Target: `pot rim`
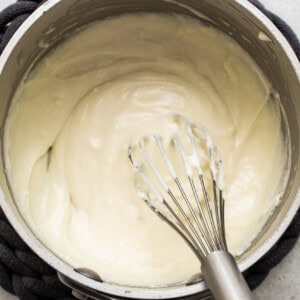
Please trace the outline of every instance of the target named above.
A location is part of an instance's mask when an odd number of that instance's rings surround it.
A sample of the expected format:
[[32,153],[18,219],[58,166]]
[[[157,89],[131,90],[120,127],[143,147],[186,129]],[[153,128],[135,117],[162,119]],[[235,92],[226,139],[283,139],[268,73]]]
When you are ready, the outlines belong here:
[[[128,287],[111,283],[102,282],[98,282],[88,278],[75,272],[71,266],[58,257],[42,244],[34,234],[29,234],[18,220],[10,205],[6,201],[2,189],[0,189],[0,204],[6,216],[14,228],[21,237],[35,253],[53,268],[67,277],[81,284],[85,287],[99,292],[118,297],[148,299],[167,299],[188,296],[207,290],[205,283],[201,282],[188,286],[177,286],[161,288]],[[283,35],[270,19],[251,3],[246,0],[235,0],[238,6],[252,16],[272,33],[272,37],[278,41],[285,53],[299,81],[300,81],[300,64],[291,46]],[[285,216],[270,237],[255,251],[240,263],[239,268],[244,271],[256,262],[274,245],[290,224],[300,206],[300,190],[299,188]],[[62,0],[47,1],[38,8],[20,27],[11,39],[7,46],[0,57],[0,75],[13,50],[26,32],[30,29],[31,25],[40,18],[50,9],[57,5]]]

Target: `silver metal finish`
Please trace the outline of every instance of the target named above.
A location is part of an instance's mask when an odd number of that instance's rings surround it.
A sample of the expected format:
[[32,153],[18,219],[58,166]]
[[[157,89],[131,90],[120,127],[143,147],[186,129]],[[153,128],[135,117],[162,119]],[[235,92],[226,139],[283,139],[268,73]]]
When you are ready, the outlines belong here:
[[72,295],[76,298],[80,300],[87,300],[88,298],[89,297],[81,292],[74,290],[72,291]]
[[142,137],[136,142],[129,145],[128,154],[136,176],[136,187],[140,196],[152,210],[179,234],[187,243],[201,263],[203,275],[216,300],[249,300],[254,299],[248,286],[239,270],[233,257],[228,253],[225,235],[223,189],[224,191],[224,175],[220,153],[214,145],[211,137],[207,130],[201,125],[189,122],[187,118],[181,115],[177,115],[170,118],[174,128],[168,137],[157,134]]
[[82,275],[87,277],[91,279],[96,281],[103,282],[103,281],[99,275],[95,272],[94,271],[87,268],[78,268],[76,269],[75,270],[75,271]]
[[[300,179],[299,145],[300,103],[299,99],[300,91],[299,79],[300,75],[300,68],[299,63],[293,51],[284,37],[268,18],[246,0],[149,0],[145,1],[133,0],[51,0],[44,3],[34,14],[30,16],[13,37],[0,58],[0,117],[2,125],[1,130],[2,136],[10,102],[20,81],[52,47],[68,36],[75,30],[93,21],[125,13],[147,12],[180,13],[192,16],[201,20],[208,25],[214,26],[232,36],[257,62],[265,73],[281,97],[281,102],[287,121],[282,127],[283,134],[291,141],[291,167],[287,187],[280,204],[269,219],[261,233],[245,253],[238,260],[241,271],[245,270],[265,254],[276,242],[289,225],[299,207],[300,199],[299,185]],[[5,174],[5,163],[3,157],[3,142],[1,138],[2,159],[0,161],[0,183],[1,187],[0,198],[0,204],[7,217],[18,233],[29,246],[43,259],[65,277],[73,280],[81,291],[101,293],[114,297],[144,299],[168,299],[175,298],[194,299],[205,299],[208,294],[206,284],[202,281],[197,281],[193,284],[179,283],[175,285],[157,288],[121,286],[113,283],[99,282],[88,278],[80,274],[54,254],[36,237],[24,220],[16,205]],[[264,32],[273,42],[260,41],[257,36],[260,31]]]
[[[79,283],[78,282],[71,279],[61,273],[58,273],[58,277],[62,283],[71,288],[73,296],[80,300],[93,299],[99,299],[104,300],[102,299],[111,300],[117,300],[121,298],[115,298],[109,295],[106,295],[98,291],[84,287]],[[87,275],[83,274],[81,274],[85,276]]]
[[202,263],[202,271],[208,286],[211,290],[215,299],[228,300],[253,300],[255,299],[249,290],[248,286],[238,268],[233,257],[226,252],[222,251],[215,251],[207,256]]

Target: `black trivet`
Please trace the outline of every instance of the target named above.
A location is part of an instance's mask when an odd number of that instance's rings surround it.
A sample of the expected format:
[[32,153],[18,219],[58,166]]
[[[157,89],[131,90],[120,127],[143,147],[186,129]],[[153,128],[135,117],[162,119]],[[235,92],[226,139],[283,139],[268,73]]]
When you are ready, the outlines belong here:
[[[58,279],[55,271],[36,255],[32,251],[23,241],[14,230],[0,209],[0,286],[10,293],[14,294],[22,300],[74,300],[69,289],[62,284]],[[299,210],[293,221],[281,238],[263,258],[245,272],[246,279],[251,289],[255,289],[267,276],[271,269],[281,262],[281,261],[290,251],[296,243],[300,232],[300,215]],[[19,1],[0,12],[0,55],[12,36],[18,28],[25,20],[43,1],[39,0],[33,0],[29,1],[19,0]],[[267,15],[273,22],[285,35],[294,49],[299,59],[300,57],[300,44],[294,32],[277,16],[269,12],[256,0],[249,0]]]

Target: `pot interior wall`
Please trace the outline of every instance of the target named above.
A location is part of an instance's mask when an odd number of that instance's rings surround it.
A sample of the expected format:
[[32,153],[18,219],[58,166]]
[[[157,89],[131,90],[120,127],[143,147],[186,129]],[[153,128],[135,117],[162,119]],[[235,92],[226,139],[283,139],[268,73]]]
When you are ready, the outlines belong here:
[[[256,20],[254,16],[237,4],[244,1],[214,0],[180,0],[176,1],[150,0],[145,1],[133,0],[82,0],[78,1],[70,0],[56,1],[44,4],[41,9],[45,12],[39,16],[30,18],[25,26],[13,39],[20,39],[13,49],[9,49],[3,56],[2,60],[11,51],[9,58],[6,62],[0,76],[0,84],[1,96],[0,115],[2,122],[4,122],[11,99],[19,82],[40,59],[60,41],[66,38],[75,30],[93,21],[125,13],[136,12],[147,12],[182,13],[198,18],[208,26],[214,26],[230,35],[242,45],[258,63],[280,95],[282,103],[288,122],[287,127],[284,123],[282,128],[285,135],[290,131],[291,147],[291,162],[293,167],[291,171],[287,190],[283,196],[283,200],[254,244],[240,259],[244,269],[259,258],[263,244],[268,243],[272,236],[288,213],[293,214],[296,209],[291,212],[291,207],[299,204],[294,204],[300,178],[299,173],[299,128],[300,106],[297,98],[300,93],[299,80],[279,40],[273,37],[274,32]],[[15,205],[8,188],[4,172],[0,177],[0,182],[5,196],[5,200],[11,211],[5,211],[9,218],[15,219],[18,225],[14,224],[18,231],[23,230],[30,239],[34,239],[34,235],[30,232]],[[258,38],[259,32],[264,32],[272,41],[263,41]],[[204,284],[197,286],[197,291],[204,290]],[[56,268],[58,261],[50,261]],[[201,14],[188,8],[199,10]],[[3,168],[3,159],[0,166]]]

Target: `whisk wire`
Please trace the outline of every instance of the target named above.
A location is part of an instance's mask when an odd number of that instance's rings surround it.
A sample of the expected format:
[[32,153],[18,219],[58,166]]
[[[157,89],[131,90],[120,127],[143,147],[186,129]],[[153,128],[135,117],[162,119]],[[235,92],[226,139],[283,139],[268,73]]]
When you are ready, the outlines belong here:
[[[209,152],[209,154],[210,162],[209,160],[211,174],[213,185],[213,195],[214,201],[212,202],[210,201],[210,198],[205,187],[204,180],[202,175],[200,176],[200,180],[203,193],[206,204],[207,209],[209,218],[211,223],[213,232],[214,240],[217,244],[215,249],[221,248],[222,250],[222,244],[220,240],[220,236],[217,231],[215,219],[214,219],[212,211],[216,212],[216,217],[215,215],[216,220],[218,220],[218,216],[217,212],[218,208],[218,200],[216,194],[216,166],[214,152],[214,147],[210,136],[207,130],[201,126],[197,126],[198,130],[200,128],[205,135],[206,137],[206,146]],[[212,203],[213,203],[215,209],[213,210],[212,209],[210,203]]]
[[[165,221],[170,225],[178,232],[179,232],[184,239],[189,242],[189,245],[193,247],[194,252],[196,252],[198,258],[202,260],[204,257],[203,252],[206,256],[209,251],[206,246],[201,239],[196,241],[192,234],[188,231],[182,222],[163,196],[159,191],[153,184],[146,174],[141,173],[143,172],[139,172],[135,175],[143,181],[154,195],[156,201],[159,201],[167,211],[171,214],[167,218],[162,210],[162,208],[158,209],[151,200],[149,193],[142,193],[141,196],[150,208],[156,213]],[[179,204],[172,192],[169,189],[168,193],[171,198],[179,210],[183,218],[187,221],[189,221],[187,216],[182,208]],[[137,183],[138,191],[144,190]],[[196,232],[194,227],[191,231]],[[190,226],[193,227],[192,223],[190,223]]]
[[[156,177],[165,190],[167,192],[178,209],[181,215],[184,219],[193,233],[195,237],[193,240],[195,241],[195,247],[198,248],[196,244],[201,244],[201,249],[205,254],[205,255],[209,253],[209,249],[203,242],[197,231],[176,198],[159,172],[155,164],[145,148],[145,137],[141,137],[139,141],[139,145],[141,149],[143,157],[150,168],[153,172]],[[198,221],[195,215],[193,210],[189,206],[189,202],[187,197],[177,177],[172,164],[161,142],[161,138],[157,135],[154,137],[168,167],[168,169],[176,184],[179,189],[181,194],[189,208],[190,213],[193,214],[194,219],[196,222]],[[151,183],[148,177],[144,173],[142,178],[146,184],[150,187],[153,192],[155,191],[155,196],[157,193],[157,191]],[[205,238],[203,231],[202,233],[203,237]]]
[[[194,182],[192,178],[189,178],[189,181],[191,186],[198,210],[200,219],[204,225],[205,231],[205,233],[209,236],[211,233],[210,227],[209,226],[207,220],[200,202],[200,200],[196,190]],[[215,249],[215,248],[210,241],[209,244],[211,249]]]
[[189,245],[200,261],[201,261],[206,257],[202,254],[206,252],[205,247],[206,246],[202,243],[200,247],[199,246],[191,233],[189,232],[181,221],[173,210],[168,204],[166,201],[167,208],[168,207],[171,214],[176,218],[177,222],[177,226],[173,225],[175,224],[171,222],[165,216],[160,214],[160,215],[164,221],[165,221],[179,233]]
[[145,137],[142,137],[139,141],[140,149],[141,147],[142,154],[150,168],[153,172],[160,183],[166,192],[169,189],[167,184],[159,172],[149,154],[148,153],[145,148]]
[[188,160],[187,156],[185,152],[182,144],[177,134],[173,136],[173,138],[178,147],[179,152],[183,162],[189,182],[190,183],[197,206],[198,210],[199,208],[200,219],[204,224],[203,228],[204,226],[206,233],[205,235],[204,231],[201,225],[200,226],[199,218],[196,217],[194,210],[191,205],[190,202],[184,193],[183,189],[182,191],[182,186],[178,184],[178,179],[175,180],[176,183],[182,195],[183,193],[184,195],[184,199],[197,225],[199,230],[200,230],[203,237],[206,240],[207,244],[211,251],[215,250],[217,249],[214,244],[215,243],[211,243],[211,241],[206,238],[210,232],[210,228],[209,227],[204,213],[200,203],[199,199],[192,177],[192,169]]
[[225,233],[225,210],[223,196],[222,190],[220,190],[219,193],[220,205],[220,217],[219,228],[221,236],[221,241],[223,246],[223,250],[227,251],[228,253],[228,250]]
[[[175,182],[189,210],[189,211],[193,218],[202,236],[202,238],[206,240],[205,253],[209,250],[215,250],[215,248],[210,241],[206,239],[207,236],[196,215],[194,210],[191,205],[190,201],[189,201],[175,172],[174,167],[168,156],[164,147],[162,143],[162,138],[158,135],[154,135],[154,138],[159,149],[161,154],[163,157],[168,169],[171,176]],[[190,165],[185,152],[182,144],[178,136],[179,135],[173,135],[172,140],[177,144],[187,175],[189,179],[190,183],[192,182],[192,169]],[[176,205],[180,211],[185,220],[189,220],[184,212],[181,208],[176,198],[171,191],[168,191],[173,201]],[[203,244],[201,239],[198,234],[194,226],[192,230],[196,236],[199,243]],[[201,218],[206,219],[202,209],[200,202],[199,204],[202,214]],[[209,227],[206,221],[205,222],[206,234]],[[196,189],[195,188],[194,184],[191,184],[192,188]],[[191,229],[192,224],[189,224]],[[197,201],[199,202],[199,197]]]
[[[192,234],[188,231],[182,222],[178,217],[174,211],[168,204],[166,201],[166,204],[170,211],[177,220],[177,223],[182,231],[186,233],[191,240],[192,242],[189,244],[193,245],[194,248],[198,250],[198,253],[201,257],[202,260],[206,254],[207,255],[209,252],[209,251],[206,246],[201,239],[198,241],[194,238]],[[181,214],[185,214],[183,210]],[[173,195],[174,196],[169,196],[171,197],[175,196]],[[191,226],[193,226],[192,223]],[[204,252],[204,256],[203,254]]]
[[[189,201],[177,177],[175,181],[186,204],[189,210],[189,212],[192,216],[197,226],[200,231],[203,238],[202,240],[200,236],[199,236],[196,230],[190,221],[188,217],[185,213],[184,210],[182,210],[185,215],[185,220],[189,222],[190,228],[193,227],[193,232],[196,236],[199,243],[203,243],[203,239],[206,243],[207,244],[205,248],[207,248],[211,249],[210,243],[208,242],[207,241],[206,236],[201,226]],[[178,208],[181,207],[176,198],[175,199],[173,194],[172,196],[172,200],[175,201]]]
[[[210,136],[205,128],[197,124],[190,124],[186,118],[182,116],[177,116],[183,123],[188,134],[192,150],[192,154],[193,164],[188,156],[178,135],[173,133],[170,140],[172,144],[176,146],[180,155],[196,205],[197,209],[193,207],[180,180],[177,175],[173,164],[163,144],[161,135],[156,134],[151,138],[144,136],[139,139],[137,144],[141,151],[142,157],[158,181],[179,212],[177,214],[147,175],[143,173],[144,164],[139,165],[133,156],[133,149],[134,145],[131,144],[128,150],[128,154],[131,161],[139,176],[150,190],[153,194],[155,199],[160,203],[162,207],[156,206],[148,193],[143,198],[152,209],[164,220],[184,237],[198,254],[200,260],[211,252],[226,248],[224,225],[224,207],[222,189],[219,184],[222,175],[221,169],[221,161],[219,158],[219,153],[216,153]],[[181,195],[183,202],[179,203],[177,198],[172,191],[167,182],[158,169],[147,149],[146,143],[153,138],[170,175]],[[212,201],[205,184],[199,150],[195,141],[198,137],[197,143],[204,144],[206,148],[212,181]],[[197,171],[205,206],[205,211],[201,204],[197,189],[193,177],[193,167]],[[200,135],[194,132],[199,129],[201,134],[205,136],[201,141]],[[185,208],[181,205],[184,203]]]
[[[192,147],[193,153],[193,157],[196,158],[196,167],[201,184],[203,195],[206,201],[206,204],[209,204],[209,200],[204,183],[200,159],[197,149],[193,133],[193,129],[199,129],[205,134],[207,143],[205,144],[208,148],[212,146],[211,139],[206,129],[199,124],[191,126],[190,122],[184,116],[180,115],[177,117],[182,120],[184,124],[188,134]],[[195,186],[192,178],[188,176],[189,180],[198,209],[199,213],[199,216],[204,224],[205,230],[208,235],[212,236],[213,234],[209,226],[208,227],[208,222],[203,212]],[[220,247],[222,243],[220,240],[219,236],[216,231],[215,226],[213,226],[214,230],[214,236],[218,240],[218,244]],[[181,154],[184,153],[182,145],[177,134],[176,137],[177,142],[181,147]],[[217,250],[217,246],[213,243],[209,243],[212,250]],[[212,165],[212,154],[209,148],[210,160],[210,164]],[[217,215],[215,219],[219,220],[219,215]],[[210,218],[211,223],[214,218]],[[218,220],[217,223],[221,223]]]

